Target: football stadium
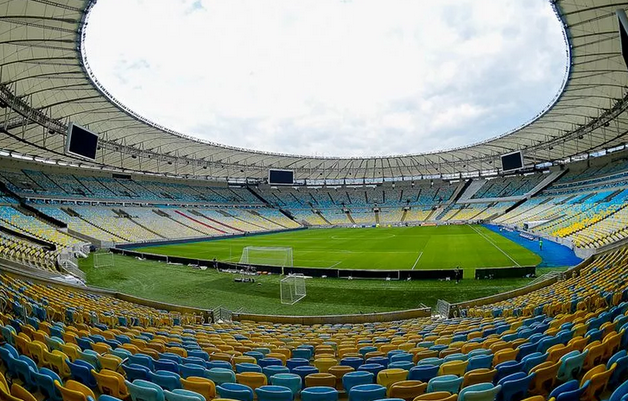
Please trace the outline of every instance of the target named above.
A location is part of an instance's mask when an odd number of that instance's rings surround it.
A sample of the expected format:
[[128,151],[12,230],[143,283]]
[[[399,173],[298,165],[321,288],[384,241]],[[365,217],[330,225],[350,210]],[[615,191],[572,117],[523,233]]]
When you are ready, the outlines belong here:
[[[628,21],[628,3],[615,0],[553,0],[542,3],[563,46],[555,57],[566,62],[557,92],[547,106],[535,103],[531,110],[542,110],[514,129],[483,137],[460,139],[475,128],[453,124],[459,139],[426,138],[441,147],[400,154],[357,154],[360,140],[339,119],[334,156],[269,150],[264,146],[237,146],[224,142],[241,130],[223,121],[205,137],[193,133],[179,95],[164,93],[156,101],[170,104],[168,124],[159,123],[115,96],[87,60],[111,57],[122,43],[114,41],[112,49],[86,50],[90,27],[115,37],[128,21],[124,2],[115,10],[121,21],[97,19],[109,0],[29,0],[1,0],[0,17],[0,400],[105,401],[341,401],[588,401],[628,399]],[[492,132],[484,122],[514,120],[508,110],[517,99],[499,99],[497,111],[482,115],[479,130]],[[154,9],[136,20],[175,35],[155,17],[173,10],[149,2]],[[463,120],[473,107],[453,107],[435,118],[441,124]],[[230,70],[244,71],[244,87],[265,74],[225,61],[225,81]],[[186,70],[195,67],[173,54],[176,81],[196,81]],[[305,119],[311,146],[325,142],[318,119]],[[514,51],[544,71],[544,56],[516,45]],[[304,0],[284,23],[296,30],[308,20],[292,15],[306,9]],[[221,2],[183,1],[186,15]],[[310,92],[317,84],[298,86],[287,78],[291,64],[283,69],[291,93]],[[272,2],[226,2],[228,7],[275,8]],[[140,93],[148,80],[133,86],[133,77],[114,69],[120,81]],[[262,123],[251,137],[267,141],[280,124],[265,131]],[[213,22],[241,24],[214,7]],[[474,13],[445,9],[456,25]],[[373,77],[374,94],[385,97],[387,81]],[[518,29],[490,32],[494,44]],[[147,76],[150,61],[126,69]],[[237,109],[239,91],[219,106]],[[313,29],[314,38],[337,40],[329,32]],[[497,71],[495,88],[512,84]],[[513,13],[500,15],[495,1],[493,17],[508,22]],[[377,139],[394,143],[393,131],[381,132]],[[331,7],[361,7],[360,2],[341,1]],[[415,17],[381,12],[381,20]],[[357,102],[369,91],[344,98]],[[284,124],[296,136],[300,126]],[[443,77],[425,72],[426,81]],[[531,22],[528,28],[542,30],[542,24]],[[157,89],[169,77],[154,79]],[[328,106],[309,100],[320,111]],[[501,57],[489,50],[483,58]]]

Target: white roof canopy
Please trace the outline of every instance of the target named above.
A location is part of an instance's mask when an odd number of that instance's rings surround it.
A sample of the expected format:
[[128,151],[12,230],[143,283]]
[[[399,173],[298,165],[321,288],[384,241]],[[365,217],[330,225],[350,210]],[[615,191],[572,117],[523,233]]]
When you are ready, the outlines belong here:
[[[566,76],[564,89],[547,109],[528,124],[512,132],[469,146],[423,154],[349,158],[299,156],[235,148],[200,140],[159,126],[133,113],[111,97],[92,75],[83,53],[84,30],[89,12],[96,0],[5,0],[0,2],[0,97],[5,107],[0,110],[0,149],[47,160],[131,171],[236,180],[265,178],[269,168],[293,169],[297,179],[379,179],[461,174],[500,168],[500,155],[522,149],[526,165],[556,161],[625,144],[628,127],[626,88],[628,84],[628,70],[620,54],[616,9],[625,7],[628,3],[608,0],[591,1],[585,0],[554,1],[553,5],[565,28],[566,55],[571,61]],[[65,130],[71,120],[101,135],[101,148],[97,153],[97,163],[89,163],[64,154]]]

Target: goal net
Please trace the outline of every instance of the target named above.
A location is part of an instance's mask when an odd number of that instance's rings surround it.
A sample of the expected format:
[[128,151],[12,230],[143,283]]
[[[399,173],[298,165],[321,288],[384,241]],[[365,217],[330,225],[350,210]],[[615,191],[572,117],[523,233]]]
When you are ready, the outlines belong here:
[[94,268],[97,268],[114,266],[114,262],[113,253],[109,252],[105,252],[101,253],[94,253],[93,258],[93,262]]
[[256,247],[248,246],[243,249],[239,263],[241,264],[274,266],[287,267],[293,267],[293,257],[292,248],[288,247]]
[[280,282],[280,296],[282,304],[287,304],[292,305],[304,298],[306,295],[306,290],[305,279],[302,274],[292,274],[283,278]]

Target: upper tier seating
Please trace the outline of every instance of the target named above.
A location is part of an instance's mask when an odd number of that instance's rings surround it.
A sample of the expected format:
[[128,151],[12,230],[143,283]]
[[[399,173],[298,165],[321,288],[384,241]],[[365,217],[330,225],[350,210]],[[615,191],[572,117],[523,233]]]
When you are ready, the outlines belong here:
[[102,176],[91,176],[75,174],[65,174],[24,169],[25,170],[4,171],[0,172],[0,180],[12,191],[24,197],[53,197],[75,199],[135,201],[162,203],[175,201],[184,202],[193,202],[211,204],[221,204],[260,205],[261,201],[245,188],[235,187],[231,188],[206,185],[192,181],[178,183]]
[[612,160],[600,165],[593,167],[589,167],[582,169],[572,169],[560,178],[554,185],[556,187],[564,187],[580,185],[585,185],[593,183],[600,182],[611,179],[624,177],[628,172],[628,160],[624,159]]
[[19,169],[0,172],[0,181],[7,186],[7,194],[0,194],[0,206],[4,205],[5,223],[19,231],[64,246],[74,245],[76,239],[61,233],[38,219],[18,211],[19,207],[9,207],[25,201],[58,220],[66,223],[72,232],[109,243],[147,241],[228,235],[295,228],[302,222],[307,225],[335,225],[414,224],[422,222],[448,222],[489,221],[522,227],[524,223],[536,222],[533,229],[537,234],[569,239],[576,247],[595,248],[623,239],[627,235],[623,207],[628,191],[622,174],[628,174],[628,161],[620,160],[610,162],[587,173],[577,170],[567,173],[561,179],[515,208],[513,202],[495,202],[487,198],[515,196],[527,193],[549,175],[539,173],[488,179],[474,195],[481,203],[470,203],[458,197],[467,183],[423,180],[412,183],[335,187],[280,187],[242,188],[202,182],[138,177],[109,176],[99,172],[93,177],[78,169],[76,174]]
[[483,186],[472,196],[473,199],[492,198],[498,198],[524,195],[536,187],[546,176],[542,174],[531,174],[533,175],[519,176],[521,175],[501,177],[487,180]]

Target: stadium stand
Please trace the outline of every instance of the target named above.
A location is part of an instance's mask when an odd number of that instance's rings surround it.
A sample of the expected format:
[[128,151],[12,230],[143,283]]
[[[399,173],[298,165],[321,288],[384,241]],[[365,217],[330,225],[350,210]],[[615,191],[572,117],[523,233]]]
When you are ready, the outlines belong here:
[[487,180],[481,188],[473,195],[472,199],[491,198],[499,198],[523,195],[529,192],[541,182],[545,177],[541,174],[531,174],[526,176],[519,175],[513,176],[509,176]]
[[[563,29],[568,59],[564,84],[556,98],[530,122],[509,133],[466,147],[422,154],[371,158],[317,158],[259,152],[193,140],[141,118],[115,100],[95,79],[81,54],[89,12],[96,1],[7,1],[2,4],[0,103],[4,114],[1,138],[0,201],[0,362],[0,400],[34,400],[281,401],[337,401],[340,394],[350,401],[400,400],[493,401],[624,401],[628,395],[628,249],[623,242],[627,235],[628,160],[626,156],[626,76],[617,35],[616,10],[626,4],[612,1],[557,0],[550,3]],[[100,290],[60,284],[41,277],[61,269],[59,257],[93,242],[111,243],[160,241],[290,229],[305,225],[451,224],[481,220],[523,229],[529,233],[568,242],[575,247],[601,251],[580,265],[511,292],[458,304],[430,317],[367,323],[363,314],[345,318],[341,323],[301,324],[302,317],[217,322],[206,321],[207,311],[187,310]],[[64,154],[65,129],[74,120],[104,133],[95,162]],[[268,167],[292,167],[309,186],[273,188],[263,183]],[[526,174],[498,175],[501,153],[523,150]],[[557,179],[545,187],[547,176],[533,169],[549,167]]]
[[575,247],[591,249],[611,244],[624,238],[626,197],[628,193],[625,180],[626,168],[625,159],[608,161],[590,169],[581,170],[575,167],[573,172],[569,171],[543,191],[507,213],[494,219],[495,223],[522,228],[527,224],[532,232],[538,235],[569,240]]
[[[357,399],[365,392],[393,398],[437,397],[442,389],[461,398],[478,391],[512,401],[530,396],[562,398],[574,391],[583,401],[607,397],[627,379],[628,321],[628,248],[622,247],[602,254],[556,278],[514,292],[454,305],[459,317],[437,316],[382,323],[321,324],[312,326],[244,321],[200,324],[200,314],[170,312],[92,292],[19,278],[3,272],[0,276],[0,334],[6,342],[0,349],[0,356],[11,384],[0,388],[4,397],[23,395],[62,400],[76,393],[98,396],[139,397],[146,388],[165,397],[240,397],[245,394],[267,400],[304,398],[323,390]],[[610,245],[626,237],[626,198],[628,191],[619,175],[625,170],[622,162],[612,162],[612,167],[598,168],[596,172],[567,174],[536,195],[519,201],[491,199],[526,194],[543,179],[541,175],[499,179],[475,197],[458,204],[455,197],[464,191],[464,183],[440,183],[371,188],[224,188],[176,183],[73,174],[42,173],[32,169],[2,175],[7,190],[0,203],[0,225],[10,231],[0,233],[0,257],[45,272],[59,272],[58,255],[65,248],[83,244],[86,237],[114,243],[152,241],[229,235],[296,228],[302,223],[313,225],[360,225],[487,220],[512,227],[535,222],[532,233],[572,240],[575,246],[590,248]],[[68,225],[66,233],[42,217],[48,216]],[[517,396],[510,395],[519,386],[525,390]],[[24,205],[33,206],[41,217]]]
[[56,259],[58,252],[35,243],[30,242],[24,239],[12,236],[6,233],[0,233],[0,254],[6,259],[39,269],[57,272]]
[[323,188],[261,188],[257,190],[262,197],[275,207],[288,211],[299,222],[303,221],[308,225],[361,225],[394,224],[425,221],[429,216],[435,219],[436,215],[430,216],[433,209],[448,202],[452,202],[455,193],[462,188],[462,184],[452,184],[448,182],[421,182],[417,185],[406,184],[382,188],[374,186]]
[[485,303],[482,299],[461,306],[462,318],[427,317],[384,323],[319,324],[314,326],[243,321],[204,324],[198,315],[169,312],[66,286],[33,282],[5,273],[0,276],[0,334],[6,343],[0,346],[0,358],[5,369],[2,378],[11,378],[12,386],[0,384],[0,392],[5,398],[22,394],[63,400],[75,391],[77,398],[101,394],[103,400],[143,397],[147,387],[157,398],[170,393],[197,399],[229,396],[275,400],[300,398],[306,401],[311,394],[331,394],[332,400],[344,393],[351,399],[364,396],[363,391],[372,396],[409,399],[447,397],[456,393],[459,399],[480,391],[507,401],[532,397],[564,399],[574,393],[586,401],[625,394],[628,376],[627,347],[628,310],[627,249],[622,248],[600,256],[567,272],[568,278],[519,295]]
[[[623,178],[627,163],[622,159],[609,161],[591,170],[568,172],[540,192],[519,202],[508,200],[513,197],[525,195],[548,176],[540,173],[498,178],[483,181],[472,197],[461,196],[466,188],[465,182],[428,181],[381,186],[353,186],[328,188],[259,186],[254,188],[216,186],[212,183],[197,183],[193,181],[172,179],[161,182],[140,177],[88,176],[85,171],[66,169],[64,173],[52,171],[42,172],[31,167],[0,172],[0,178],[7,192],[1,195],[0,220],[14,229],[61,246],[68,246],[91,239],[105,243],[139,242],[229,235],[296,228],[302,225],[386,225],[486,221],[520,228],[532,222],[530,229],[535,235],[566,239],[577,248],[594,249],[622,239],[625,231],[624,205],[627,193]],[[19,205],[21,201],[33,206],[40,212],[66,224],[79,239],[58,230],[39,218],[25,214]]]

